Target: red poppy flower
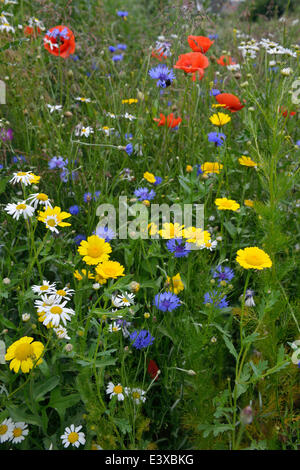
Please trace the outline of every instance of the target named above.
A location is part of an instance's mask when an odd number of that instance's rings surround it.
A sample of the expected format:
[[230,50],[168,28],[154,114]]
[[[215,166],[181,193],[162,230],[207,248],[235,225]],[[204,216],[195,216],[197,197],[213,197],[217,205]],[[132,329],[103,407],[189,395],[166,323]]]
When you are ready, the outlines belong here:
[[35,28],[30,26],[26,26],[24,29],[24,34],[28,36],[33,36],[35,37],[38,36],[36,35],[41,33],[41,29],[38,27]]
[[188,36],[188,41],[189,45],[194,52],[200,52],[204,54],[205,54],[214,42],[215,41],[211,41],[208,37],[202,36],[195,36],[192,35]]
[[162,61],[162,60],[167,58],[167,57],[164,53],[162,49],[163,48],[158,48],[160,49],[154,50],[152,51],[151,55],[156,58],[160,61]]
[[147,370],[149,374],[152,379],[158,380],[159,375],[157,375],[157,373],[159,370],[159,369],[155,361],[151,359],[150,359]]
[[199,52],[191,52],[184,54],[180,55],[177,62],[174,66],[174,68],[180,69],[185,71],[187,73],[193,73],[206,68],[209,66],[209,61],[207,57],[203,54]]
[[202,80],[202,79],[204,76],[204,69],[200,69],[198,70],[196,71],[198,72],[193,73],[191,79],[192,77],[192,81],[196,81],[197,77],[199,79],[197,80]]
[[154,121],[158,122],[158,126],[163,126],[167,125],[167,127],[172,128],[173,128],[179,125],[182,121],[181,117],[175,118],[173,113],[169,114],[166,118],[161,112],[160,115],[160,119],[156,118],[154,118]]
[[[281,114],[285,117],[288,117],[288,110],[285,109],[287,108],[281,107],[280,110]],[[291,111],[289,114],[289,116],[293,116],[297,114],[296,113],[295,111]]]
[[219,104],[221,104],[225,105],[224,109],[228,109],[232,112],[236,112],[243,108],[245,106],[241,104],[239,98],[232,94],[226,93],[222,93],[215,96],[215,97]]
[[220,65],[222,66],[235,65],[236,63],[230,56],[226,55],[222,55],[216,62]]
[[44,38],[44,46],[51,54],[65,58],[67,58],[71,54],[75,53],[75,38],[73,33],[68,27],[61,25],[52,28],[48,30]]

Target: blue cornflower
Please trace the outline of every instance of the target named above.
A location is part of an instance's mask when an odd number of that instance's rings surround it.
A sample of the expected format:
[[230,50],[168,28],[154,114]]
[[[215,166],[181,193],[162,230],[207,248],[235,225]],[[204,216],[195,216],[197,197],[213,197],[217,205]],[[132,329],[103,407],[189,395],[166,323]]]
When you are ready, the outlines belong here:
[[26,162],[26,160],[25,156],[21,155],[17,156],[16,155],[12,157],[13,164],[14,163],[19,163],[23,161]]
[[145,187],[142,187],[137,189],[134,192],[135,195],[140,201],[149,200],[149,201],[153,199],[156,195],[155,191],[151,189],[149,192],[149,189]]
[[78,215],[80,211],[80,207],[77,205],[72,205],[74,206],[70,206],[68,211],[73,215]]
[[155,176],[155,182],[152,184],[156,185],[161,184],[162,180],[162,177],[158,176]]
[[[63,167],[63,168],[60,174],[60,179],[65,183],[69,181],[70,173],[68,169]],[[78,174],[75,170],[71,172],[71,177],[74,181],[75,180],[78,178]]]
[[123,54],[117,54],[113,56],[112,59],[115,63],[116,62],[123,60]]
[[222,146],[226,138],[225,134],[224,134],[220,132],[210,132],[208,135],[208,141],[214,143],[216,147]]
[[79,235],[75,236],[74,241],[76,245],[80,245],[81,241],[86,240],[86,236],[82,234],[77,234]]
[[48,167],[51,169],[59,168],[63,168],[67,165],[68,161],[68,159],[64,160],[62,157],[58,157],[54,156],[48,163]]
[[182,257],[186,257],[188,256],[190,252],[190,248],[188,243],[184,241],[180,238],[174,238],[167,241],[166,245],[167,249],[172,253],[173,253],[176,258]]
[[172,82],[176,77],[173,71],[168,69],[167,65],[161,64],[163,65],[159,65],[156,67],[151,69],[149,72],[150,77],[157,80],[157,86],[163,88],[170,86]]
[[77,55],[70,55],[70,57],[73,61],[77,62],[79,60],[79,56]]
[[122,50],[126,50],[127,49],[127,45],[125,44],[118,44],[117,47],[117,49]]
[[125,139],[130,140],[134,137],[133,136],[131,133],[127,134],[129,133],[125,133]]
[[98,226],[100,227],[97,227],[95,233],[99,238],[102,238],[106,241],[104,242],[109,242],[113,239],[115,238],[115,232],[107,227],[102,226]]
[[130,336],[130,333],[127,328],[131,326],[131,322],[129,322],[124,319],[118,319],[116,322],[117,325],[121,326],[122,331],[124,338],[126,338]]
[[225,295],[221,297],[220,293],[216,291],[214,291],[211,293],[209,292],[205,293],[204,298],[204,304],[211,304],[217,308],[224,308],[228,307],[228,303],[226,300],[226,295]]
[[118,16],[124,18],[128,16],[128,12],[126,11],[118,11],[117,14]]
[[133,151],[133,145],[130,143],[126,145],[124,149],[128,155],[131,155]]
[[150,334],[149,330],[143,330],[137,331],[136,329],[130,336],[130,341],[134,341],[131,345],[137,349],[141,349],[146,348],[151,345],[152,345],[155,338]]
[[92,198],[92,194],[90,192],[86,192],[84,195],[83,200],[84,198],[84,202],[87,202],[85,203],[91,202]]
[[153,304],[160,310],[164,312],[169,311],[171,311],[175,309],[179,306],[181,301],[180,300],[177,295],[170,292],[165,292],[158,294],[155,296]]
[[210,96],[218,96],[216,95],[221,94],[220,90],[216,89],[211,89],[209,93]]
[[93,199],[96,201],[99,197],[101,193],[101,191],[97,190],[99,191],[95,191]]
[[48,30],[46,34],[47,34],[47,36],[55,38],[59,37],[65,39],[69,39],[68,32],[67,28],[65,27],[62,31],[58,31],[60,30],[56,28],[52,31]]
[[4,168],[2,164],[0,164],[0,170],[2,170]]
[[199,164],[196,165],[197,169],[197,176],[200,176],[198,175],[203,174],[203,170],[201,169],[201,165]]
[[297,142],[296,140],[296,145],[300,147],[300,140],[298,140]]
[[228,267],[220,265],[219,264],[216,268],[211,270],[211,271],[213,278],[216,278],[220,281],[218,282],[225,281],[231,281],[234,277],[234,271]]
[[219,35],[217,34],[210,34],[208,35],[209,39],[213,40],[214,39],[218,39]]
[[108,48],[110,52],[114,52],[118,49],[114,46],[109,46]]

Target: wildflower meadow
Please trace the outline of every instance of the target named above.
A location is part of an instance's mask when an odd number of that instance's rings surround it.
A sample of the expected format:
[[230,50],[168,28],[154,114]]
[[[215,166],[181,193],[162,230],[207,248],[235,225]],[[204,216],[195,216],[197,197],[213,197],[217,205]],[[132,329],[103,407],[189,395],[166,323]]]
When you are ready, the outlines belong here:
[[300,54],[299,3],[290,1],[84,0],[2,0],[0,14],[0,266],[0,450],[111,451],[300,450],[300,343],[299,260]]

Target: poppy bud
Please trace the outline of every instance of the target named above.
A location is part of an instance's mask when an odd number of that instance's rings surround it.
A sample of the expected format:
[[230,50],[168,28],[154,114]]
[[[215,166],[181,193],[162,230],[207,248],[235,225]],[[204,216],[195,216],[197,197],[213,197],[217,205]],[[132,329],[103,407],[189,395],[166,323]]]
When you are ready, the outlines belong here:
[[242,424],[246,425],[251,423],[253,419],[253,411],[251,406],[249,405],[246,407],[241,411],[240,418]]

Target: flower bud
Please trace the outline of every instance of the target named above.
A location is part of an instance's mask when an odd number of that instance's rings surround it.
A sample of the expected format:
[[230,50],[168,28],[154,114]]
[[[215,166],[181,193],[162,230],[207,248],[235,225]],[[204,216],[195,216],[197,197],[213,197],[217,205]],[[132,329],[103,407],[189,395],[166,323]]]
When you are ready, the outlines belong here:
[[251,423],[253,419],[253,411],[251,406],[249,405],[246,407],[241,411],[240,418],[242,424],[246,425]]

